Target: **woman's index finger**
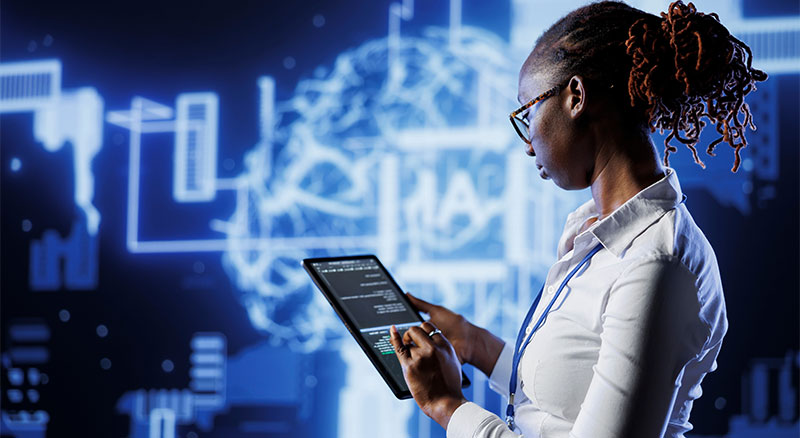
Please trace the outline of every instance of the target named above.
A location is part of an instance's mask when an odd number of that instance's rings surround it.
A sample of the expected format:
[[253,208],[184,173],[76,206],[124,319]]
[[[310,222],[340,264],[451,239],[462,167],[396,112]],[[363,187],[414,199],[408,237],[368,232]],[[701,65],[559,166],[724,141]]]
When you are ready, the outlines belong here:
[[402,339],[398,331],[393,324],[390,328],[390,342],[394,348],[397,357],[401,364],[402,365],[407,358],[408,351],[408,347],[404,344]]
[[414,296],[410,293],[406,293],[406,294],[414,306],[421,312],[429,314],[431,310],[435,307],[435,305]]

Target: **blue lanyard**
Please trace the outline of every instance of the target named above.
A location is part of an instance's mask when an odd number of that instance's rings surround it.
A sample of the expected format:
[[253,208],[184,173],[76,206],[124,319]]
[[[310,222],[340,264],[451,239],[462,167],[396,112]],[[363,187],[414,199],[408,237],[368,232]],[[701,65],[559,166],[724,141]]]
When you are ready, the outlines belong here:
[[544,286],[542,286],[527,314],[518,334],[513,359],[511,377],[509,385],[509,400],[506,413],[506,422],[510,430],[513,430],[515,426],[514,421],[514,399],[517,382],[518,367],[523,353],[533,335],[541,326],[545,317],[551,309],[561,292],[568,282],[591,258],[595,254],[603,248],[602,244],[597,244],[566,277],[562,282],[554,296],[549,304],[543,312],[528,336],[525,338],[525,331],[530,323],[536,308],[541,298]]

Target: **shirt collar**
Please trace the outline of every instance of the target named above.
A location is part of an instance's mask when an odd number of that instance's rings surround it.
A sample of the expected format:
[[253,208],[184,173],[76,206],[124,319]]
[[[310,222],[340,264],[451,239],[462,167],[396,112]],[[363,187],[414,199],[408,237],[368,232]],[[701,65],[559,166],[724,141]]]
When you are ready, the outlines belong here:
[[[575,246],[579,246],[578,241],[588,238],[588,234],[593,235],[603,246],[618,258],[632,241],[667,212],[681,203],[685,197],[682,192],[676,173],[672,168],[666,167],[664,177],[639,192],[615,210],[608,216],[592,225],[588,230],[576,237]],[[595,204],[593,199],[588,201],[575,211],[573,221],[582,223],[591,216],[596,216]]]

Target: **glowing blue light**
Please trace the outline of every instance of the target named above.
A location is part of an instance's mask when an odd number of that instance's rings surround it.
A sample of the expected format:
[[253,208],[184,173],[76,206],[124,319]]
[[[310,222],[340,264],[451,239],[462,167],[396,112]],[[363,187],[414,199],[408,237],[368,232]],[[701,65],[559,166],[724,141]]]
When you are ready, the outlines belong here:
[[24,397],[23,393],[21,390],[17,389],[11,389],[6,392],[9,399],[12,403],[20,403],[23,401]]
[[214,93],[185,93],[178,96],[176,101],[175,140],[175,155],[173,179],[173,194],[176,201],[181,202],[212,201],[216,194],[216,183],[218,140],[217,132],[218,118],[218,96]]
[[155,408],[150,411],[150,419],[149,438],[175,438],[176,424],[176,414],[174,410],[167,408]]
[[[195,333],[191,339],[190,374],[190,389],[142,389],[126,392],[117,402],[117,410],[121,413],[130,416],[130,437],[159,436],[172,436],[176,431],[176,425],[194,425],[204,432],[213,430],[215,416],[227,409],[228,401],[226,396],[228,392],[227,383],[228,377],[226,348],[228,340],[220,333]],[[174,371],[174,362],[170,359],[164,359],[160,365],[164,372],[170,373]],[[248,362],[248,366],[252,369],[252,362]],[[230,395],[237,395],[234,389]]]
[[26,393],[28,400],[32,403],[37,403],[39,400],[40,396],[38,391],[34,389],[27,389]]
[[0,64],[0,113],[27,112],[34,112],[34,138],[43,144],[45,149],[52,152],[59,150],[67,141],[73,145],[75,182],[74,197],[76,205],[83,210],[88,232],[93,235],[97,233],[100,220],[100,214],[92,203],[94,192],[94,179],[91,167],[92,161],[102,147],[103,109],[103,100],[94,88],[81,88],[69,91],[61,91],[61,62],[57,60],[38,60],[31,61]]
[[199,261],[196,261],[193,265],[193,271],[197,274],[201,274],[205,272],[205,264]]
[[22,370],[18,368],[13,368],[8,370],[8,378],[11,385],[16,386],[21,386],[24,382],[24,374]]
[[[64,286],[71,289],[93,289],[96,285],[97,258],[95,241],[100,221],[100,214],[92,202],[94,194],[94,177],[90,165],[102,146],[103,100],[94,88],[82,88],[70,91],[61,91],[61,63],[57,60],[42,60],[0,64],[0,113],[34,112],[33,132],[35,141],[41,142],[46,150],[55,152],[68,142],[72,144],[74,175],[74,200],[81,213],[74,222],[72,234],[63,242],[54,230],[45,230],[41,241],[31,241],[30,262],[30,287],[34,290],[55,290],[62,286],[61,260],[65,259]],[[21,161],[14,157],[11,162],[11,168],[14,172],[21,170]],[[30,221],[23,221],[23,228],[26,232],[30,230]]]
[[[89,234],[84,221],[79,220],[74,223],[70,235],[63,240],[55,230],[46,230],[43,234],[41,240],[35,240],[31,241],[29,258],[30,262],[29,282],[32,290],[58,290],[62,285],[63,276],[63,285],[69,289],[94,289],[97,285],[97,234]],[[62,259],[63,261],[63,275],[62,273]]]
[[29,368],[28,371],[28,379],[29,383],[33,386],[38,386],[41,381],[41,375],[40,371],[36,368]]
[[212,416],[205,421],[213,420],[213,414],[224,407],[226,402],[226,358],[227,342],[225,336],[219,333],[196,333],[193,337],[191,342],[192,354],[190,360],[192,364],[190,371],[191,378],[190,387],[194,394],[194,404],[199,411],[204,411]]

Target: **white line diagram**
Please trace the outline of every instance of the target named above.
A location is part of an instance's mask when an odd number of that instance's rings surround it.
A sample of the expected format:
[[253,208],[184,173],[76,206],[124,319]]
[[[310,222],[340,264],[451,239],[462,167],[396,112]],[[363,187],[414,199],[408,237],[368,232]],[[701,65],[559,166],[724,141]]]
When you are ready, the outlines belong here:
[[[394,81],[387,73],[387,40],[372,41],[340,56],[328,76],[301,81],[293,99],[273,105],[274,84],[270,78],[260,78],[262,141],[245,156],[246,172],[233,179],[217,179],[209,164],[216,161],[217,96],[212,93],[181,94],[176,100],[177,111],[143,98],[133,98],[131,110],[109,112],[107,120],[131,130],[127,236],[128,247],[133,253],[225,251],[227,260],[236,267],[239,286],[271,296],[273,285],[264,279],[268,269],[276,269],[293,286],[308,285],[303,273],[296,283],[281,258],[295,261],[307,252],[375,249],[391,266],[402,263],[429,266],[437,258],[451,259],[440,268],[462,270],[455,261],[468,257],[489,267],[486,272],[505,272],[509,262],[523,263],[540,275],[552,259],[560,218],[576,204],[578,196],[560,191],[529,176],[535,175],[507,121],[506,109],[514,106],[515,74],[502,54],[501,41],[484,31],[465,27],[460,46],[442,45],[449,34],[432,28],[424,38],[403,38],[398,50],[403,62]],[[236,210],[228,220],[211,220],[211,227],[227,236],[219,239],[151,241],[139,239],[138,220],[143,213],[138,194],[144,133],[175,132],[174,198],[178,202],[211,201],[219,190],[232,190],[237,196]],[[473,247],[471,256],[463,250],[484,242],[490,257]],[[281,145],[274,166],[271,161],[276,143]]]
[[[61,89],[61,62],[57,60],[42,60],[0,64],[0,113],[33,113],[33,130],[34,140],[41,143],[48,152],[58,151],[68,143],[72,146],[74,179],[74,201],[78,209],[70,236],[62,239],[55,230],[45,230],[41,240],[31,242],[30,265],[30,286],[32,290],[56,290],[63,286],[69,289],[95,289],[97,282],[97,235],[101,217],[92,201],[94,194],[94,178],[91,169],[91,162],[102,147],[103,112],[104,108],[103,100],[95,88],[87,87],[67,91]],[[65,261],[62,281],[60,262]]]
[[[451,2],[451,27],[430,32],[422,38],[400,38],[400,21],[413,19],[413,0],[390,5],[389,36],[340,55],[332,71],[299,82],[295,96],[285,102],[274,103],[274,82],[269,76],[259,79],[261,140],[246,156],[246,171],[236,178],[216,178],[218,98],[213,92],[179,94],[174,109],[140,97],[134,98],[130,110],[109,112],[107,121],[131,129],[127,233],[128,250],[137,253],[223,251],[239,288],[256,293],[244,299],[256,327],[286,339],[294,338],[299,327],[316,330],[322,327],[312,323],[277,324],[268,317],[272,310],[263,297],[283,298],[308,283],[294,260],[313,251],[375,250],[391,264],[402,263],[409,278],[432,268],[431,259],[449,259],[449,267],[465,267],[464,258],[471,259],[495,275],[507,271],[510,262],[521,263],[520,294],[528,296],[525,272],[541,274],[551,259],[561,219],[578,197],[560,192],[545,182],[528,180],[530,161],[521,156],[503,115],[513,104],[516,64],[503,54],[520,52],[517,21],[513,26],[511,50],[493,35],[460,25],[460,2]],[[139,239],[141,151],[146,133],[175,132],[173,193],[176,203],[211,201],[220,190],[236,193],[236,209],[228,220],[210,219],[210,229],[224,234],[214,239],[152,241]],[[774,120],[765,120],[757,134],[768,133],[768,141],[753,141],[759,166],[746,158],[740,175],[725,176],[727,163],[708,166],[718,183],[708,187],[721,201],[749,210],[748,192],[753,190],[752,173],[776,168],[777,145]],[[691,165],[677,154],[674,167],[681,169],[685,186],[706,184]],[[494,252],[490,258],[497,268],[486,266],[487,253],[468,251],[470,245]],[[494,245],[479,241],[492,229]],[[557,16],[566,5],[537,16]],[[475,40],[492,46],[476,53]],[[765,179],[776,179],[775,172],[766,172]],[[515,9],[531,12],[514,2]],[[267,280],[274,273],[281,281]]]
[[[541,277],[553,259],[562,219],[588,194],[564,192],[539,179],[506,117],[516,103],[516,69],[505,56],[504,43],[490,32],[464,26],[458,44],[451,44],[448,29],[429,29],[422,38],[401,38],[394,50],[393,74],[388,74],[389,40],[373,40],[339,56],[331,71],[300,82],[292,99],[274,104],[274,82],[268,78],[260,78],[262,139],[245,157],[245,171],[233,180],[214,179],[213,190],[204,192],[207,201],[218,191],[234,191],[237,200],[235,212],[226,220],[211,220],[212,229],[224,233],[225,239],[152,241],[139,239],[138,222],[146,207],[139,204],[140,157],[149,133],[176,132],[176,169],[186,171],[173,177],[173,189],[203,170],[190,170],[213,159],[217,139],[205,134],[217,120],[205,116],[182,122],[181,112],[143,98],[134,98],[130,110],[109,112],[106,120],[131,130],[127,236],[128,248],[135,253],[220,251],[256,327],[305,351],[316,349],[339,325],[321,295],[312,293],[310,303],[283,322],[275,318],[284,303],[309,293],[309,280],[297,262],[308,254],[336,254],[344,252],[375,252],[395,269],[402,284],[416,285],[422,293],[473,316],[475,307],[483,309],[481,319],[493,327],[505,320],[507,336],[521,316],[516,313],[530,300],[532,278]],[[363,392],[382,393],[383,382],[358,374],[363,357],[343,352],[350,376],[361,375],[342,392],[342,406],[354,406],[342,411],[341,428],[356,427],[344,417],[359,413],[357,406],[368,400],[383,406],[370,424],[404,427],[411,409],[404,416],[388,415],[399,408],[391,397],[363,397]],[[204,106],[197,114],[216,115],[216,95],[194,93],[192,99]],[[363,423],[364,430],[341,430],[342,436],[361,436],[372,427]],[[462,298],[473,291],[490,306]],[[197,144],[179,142],[196,137]],[[175,196],[177,202],[197,202]],[[176,106],[188,96],[179,95]]]

